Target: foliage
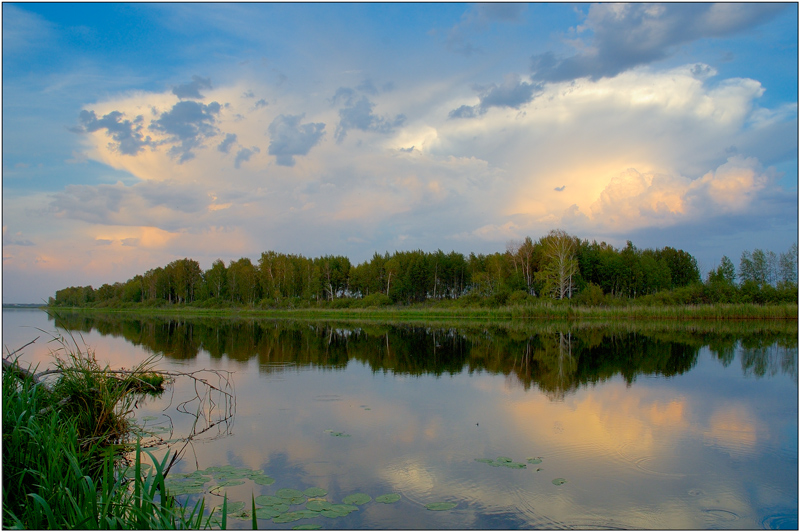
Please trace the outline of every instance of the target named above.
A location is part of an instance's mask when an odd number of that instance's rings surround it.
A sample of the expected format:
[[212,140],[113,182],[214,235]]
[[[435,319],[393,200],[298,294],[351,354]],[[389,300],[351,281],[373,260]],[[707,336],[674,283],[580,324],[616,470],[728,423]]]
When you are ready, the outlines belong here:
[[[165,489],[165,478],[169,453],[160,462],[150,455],[155,467],[151,473],[142,474],[141,452],[137,444],[134,460],[134,476],[132,482],[118,472],[122,462],[116,446],[108,446],[108,442],[123,439],[118,426],[101,423],[107,432],[102,434],[102,429],[87,431],[85,415],[65,408],[57,400],[66,389],[75,394],[74,386],[81,382],[102,385],[92,363],[83,363],[72,372],[81,375],[49,393],[45,384],[34,380],[32,375],[13,370],[3,372],[3,447],[3,527],[35,529],[158,529],[199,528],[208,525],[210,516],[204,517],[204,506],[202,502],[189,510],[179,507]],[[119,383],[108,383],[105,388],[114,388]]]
[[666,305],[752,302],[758,305],[797,301],[797,244],[779,255],[759,249],[742,253],[738,275],[731,259],[724,255],[718,267],[710,271],[702,283],[696,259],[686,251],[672,248],[638,249],[630,240],[620,250],[604,242],[577,239],[562,230],[554,230],[535,241],[528,237],[521,241],[508,241],[505,252],[486,255],[473,253],[408,251],[375,253],[371,259],[355,266],[346,256],[331,255],[315,258],[266,250],[255,264],[246,256],[228,264],[218,259],[203,273],[196,261],[184,258],[135,276],[124,283],[105,284],[96,290],[91,286],[60,289],[48,304],[55,307],[89,307],[113,309],[177,307],[188,306],[211,309],[346,309],[433,304],[443,307],[501,308],[507,305],[526,306],[541,300],[571,300],[587,306],[616,306],[644,298],[649,304]]

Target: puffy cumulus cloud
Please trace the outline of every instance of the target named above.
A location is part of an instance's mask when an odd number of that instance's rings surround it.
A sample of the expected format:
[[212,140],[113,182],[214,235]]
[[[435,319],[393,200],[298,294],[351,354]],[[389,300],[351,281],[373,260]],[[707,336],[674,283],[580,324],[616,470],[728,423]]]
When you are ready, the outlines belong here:
[[268,153],[275,156],[277,164],[290,167],[295,166],[295,156],[308,154],[312,147],[318,144],[324,135],[325,123],[300,123],[305,115],[285,115],[281,114],[270,123],[268,130],[271,140]]
[[198,91],[205,88],[212,89],[211,81],[210,78],[203,78],[199,76],[192,76],[192,81],[172,87],[172,93],[181,99],[202,99],[205,97]]
[[132,120],[123,118],[124,114],[118,111],[113,111],[98,119],[95,112],[83,110],[79,116],[80,126],[71,130],[78,133],[87,132],[91,133],[101,130],[105,130],[115,143],[108,145],[124,155],[135,155],[148,146],[152,146],[153,144],[150,136],[146,136],[142,133],[144,120],[142,115],[138,115]]
[[679,45],[704,38],[725,37],[760,24],[780,13],[786,6],[778,4],[753,3],[669,4],[650,4],[601,3],[591,5],[585,22],[576,28],[576,35],[591,34],[588,44],[578,39],[572,42],[581,50],[575,55],[559,59],[552,51],[532,56],[532,70],[536,80],[556,82],[588,77],[594,80],[614,76],[629,69],[663,59],[672,54]]
[[167,142],[174,143],[169,151],[169,155],[178,158],[179,164],[191,159],[196,155],[191,151],[200,146],[205,138],[215,136],[219,131],[215,124],[215,116],[219,114],[221,107],[219,103],[213,102],[207,104],[191,101],[179,101],[171,109],[160,114],[159,118],[150,123],[149,130],[165,133],[168,137]]
[[229,153],[232,146],[236,141],[237,135],[233,133],[228,133],[225,138],[217,147],[218,150],[223,153]]
[[[734,156],[721,166],[696,179],[692,179],[678,175],[669,175],[650,172],[642,173],[632,168],[614,177],[591,206],[591,217],[583,220],[595,226],[608,230],[630,230],[653,226],[666,227],[677,224],[695,223],[730,214],[746,214],[763,209],[761,195],[774,179],[770,172],[762,170],[756,159]],[[579,211],[574,207],[564,214],[575,221]]]
[[502,85],[492,84],[485,86],[476,85],[472,88],[479,93],[479,102],[478,106],[471,106],[463,105],[449,113],[449,118],[473,118],[481,114],[485,114],[491,107],[519,109],[533,100],[537,94],[542,93],[542,85],[523,81],[515,74],[510,74]]
[[339,144],[344,140],[349,130],[354,129],[375,132],[383,134],[390,134],[403,125],[406,119],[405,114],[398,114],[393,118],[385,116],[379,116],[373,113],[374,104],[366,96],[356,97],[346,89],[339,89],[334,97],[334,102],[343,97],[346,101],[346,106],[339,110],[339,120],[334,135]]

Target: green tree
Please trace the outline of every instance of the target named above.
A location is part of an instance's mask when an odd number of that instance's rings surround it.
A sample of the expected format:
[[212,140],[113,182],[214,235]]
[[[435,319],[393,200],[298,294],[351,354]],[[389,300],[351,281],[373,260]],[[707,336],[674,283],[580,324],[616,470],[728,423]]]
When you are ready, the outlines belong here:
[[543,284],[542,293],[549,295],[557,299],[571,298],[574,285],[574,280],[579,271],[578,262],[575,255],[577,247],[576,239],[562,230],[554,230],[540,240],[544,249],[545,262],[541,270],[535,275]]

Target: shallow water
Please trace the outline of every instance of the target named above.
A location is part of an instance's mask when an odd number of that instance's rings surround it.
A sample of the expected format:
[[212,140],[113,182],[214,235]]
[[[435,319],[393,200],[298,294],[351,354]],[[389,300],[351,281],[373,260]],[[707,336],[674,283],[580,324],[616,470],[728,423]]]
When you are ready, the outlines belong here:
[[[192,371],[203,368],[234,371],[235,417],[199,436],[172,471],[176,473],[227,465],[262,471],[276,482],[263,486],[250,480],[226,488],[229,499],[250,502],[252,496],[273,495],[283,488],[324,488],[326,500],[337,503],[359,491],[373,498],[344,517],[311,516],[288,524],[259,519],[259,528],[289,529],[302,524],[341,529],[635,528],[709,529],[798,528],[797,326],[776,331],[751,325],[722,331],[565,325],[531,326],[466,323],[462,326],[353,324],[256,320],[171,319],[67,316],[55,321],[40,311],[3,310],[3,343],[10,351],[41,334],[21,359],[46,366],[53,344],[36,328],[56,332],[56,324],[72,331],[72,339],[95,350],[98,359],[115,367],[129,367],[155,353],[163,370]],[[162,398],[141,403],[135,416],[150,426],[169,423],[172,430],[164,439],[191,432],[192,417],[175,411],[177,404],[193,395],[193,386],[183,378]],[[386,493],[400,493],[400,501],[385,505],[373,499]],[[435,502],[455,502],[454,509],[433,512],[425,506]],[[498,456],[526,465],[523,469],[497,466]],[[250,521],[233,519],[229,526],[250,528]],[[211,506],[221,504],[221,496],[204,494]]]

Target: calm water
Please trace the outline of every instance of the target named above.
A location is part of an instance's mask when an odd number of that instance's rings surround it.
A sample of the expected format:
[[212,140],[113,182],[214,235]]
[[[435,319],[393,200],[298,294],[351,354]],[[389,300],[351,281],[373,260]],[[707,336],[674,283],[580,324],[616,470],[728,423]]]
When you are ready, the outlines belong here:
[[[199,435],[172,472],[187,472],[228,464],[263,471],[277,481],[267,486],[247,482],[226,488],[229,498],[249,502],[252,495],[274,494],[281,488],[323,487],[332,503],[359,491],[374,497],[391,492],[402,496],[395,504],[367,503],[343,518],[316,517],[285,524],[260,519],[260,528],[288,529],[305,523],[340,529],[610,528],[737,529],[798,528],[798,439],[797,322],[766,328],[755,323],[692,326],[680,325],[672,330],[653,324],[596,324],[566,325],[467,323],[459,325],[393,325],[255,320],[93,318],[68,316],[55,321],[40,311],[3,311],[3,343],[10,351],[40,335],[40,339],[24,351],[23,361],[48,364],[47,332],[62,326],[112,367],[131,366],[153,354],[163,355],[160,368],[187,372],[204,368],[232,371],[236,398],[234,417]],[[153,426],[171,425],[173,438],[189,433],[193,417],[179,412],[175,406],[192,397],[192,385],[184,379],[162,398],[141,404],[135,416]],[[502,457],[528,465],[523,469],[496,467],[477,460]],[[430,511],[425,505],[443,501],[457,503],[450,511]],[[206,494],[209,504],[220,504],[221,496]],[[233,527],[249,528],[249,521],[234,520]],[[540,456],[541,464],[525,462]]]

